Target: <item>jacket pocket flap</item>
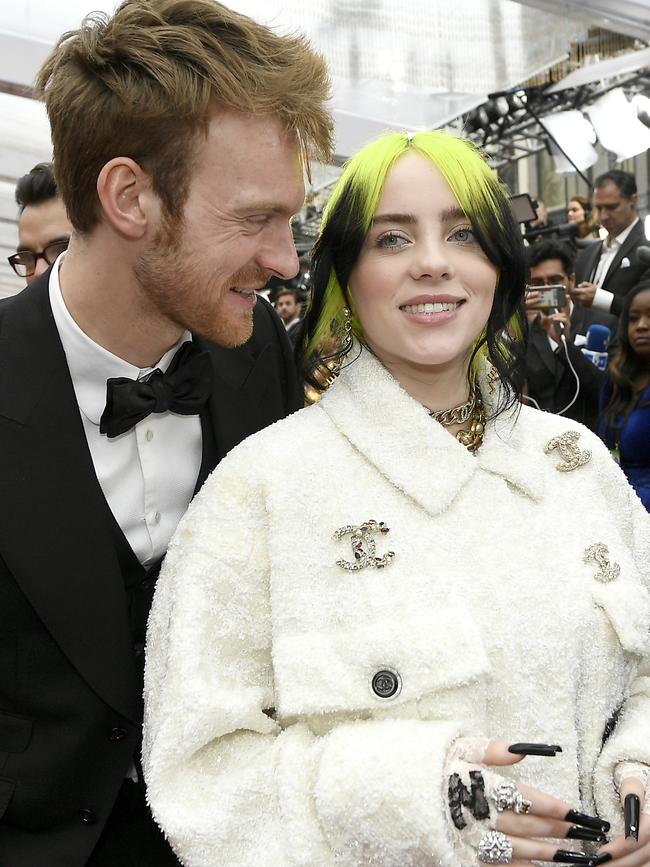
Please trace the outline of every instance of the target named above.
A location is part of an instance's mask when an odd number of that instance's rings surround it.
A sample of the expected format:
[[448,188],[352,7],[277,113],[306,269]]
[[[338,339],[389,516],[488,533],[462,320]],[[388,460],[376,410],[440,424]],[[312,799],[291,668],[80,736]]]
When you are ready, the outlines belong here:
[[[366,709],[374,711],[390,702],[404,703],[417,700],[430,693],[462,686],[477,680],[489,671],[490,665],[476,626],[464,610],[441,606],[439,611],[417,616],[397,617],[389,622],[378,622],[350,631],[285,635],[275,638],[273,656],[278,709],[282,716]],[[399,682],[398,690],[389,698],[381,698],[373,688],[373,678],[381,671],[391,672]]]
[[642,655],[650,653],[650,594],[639,581],[632,582],[624,580],[622,576],[608,583],[600,584],[593,588],[593,597],[596,604],[603,609],[618,637],[621,645],[627,652]]
[[31,738],[33,721],[29,718],[5,712],[0,712],[0,752],[17,753],[23,752],[27,747]]

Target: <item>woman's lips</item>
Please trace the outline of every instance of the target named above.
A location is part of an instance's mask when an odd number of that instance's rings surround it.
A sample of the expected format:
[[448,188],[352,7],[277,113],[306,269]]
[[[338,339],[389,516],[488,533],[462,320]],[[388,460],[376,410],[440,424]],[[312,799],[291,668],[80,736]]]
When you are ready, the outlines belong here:
[[416,324],[437,326],[445,324],[453,319],[458,315],[458,311],[463,304],[465,299],[461,299],[450,295],[420,295],[410,299],[399,307],[401,313],[406,316],[408,320]]

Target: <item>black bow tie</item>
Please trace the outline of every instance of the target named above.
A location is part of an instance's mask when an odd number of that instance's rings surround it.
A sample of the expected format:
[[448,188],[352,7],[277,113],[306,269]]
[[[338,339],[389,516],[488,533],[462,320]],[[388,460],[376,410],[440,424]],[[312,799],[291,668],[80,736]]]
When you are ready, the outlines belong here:
[[100,420],[100,432],[112,438],[129,430],[150,414],[170,411],[184,415],[198,414],[210,395],[212,378],[212,369],[208,351],[199,351],[191,341],[187,341],[177,351],[166,373],[156,369],[141,381],[122,377],[108,379],[106,406]]

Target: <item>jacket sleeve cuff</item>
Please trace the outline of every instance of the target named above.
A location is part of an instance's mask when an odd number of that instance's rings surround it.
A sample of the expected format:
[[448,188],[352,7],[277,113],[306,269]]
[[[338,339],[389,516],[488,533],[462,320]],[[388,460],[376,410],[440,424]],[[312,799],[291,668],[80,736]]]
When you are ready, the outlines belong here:
[[623,833],[623,818],[620,798],[615,782],[616,768],[623,763],[635,763],[642,766],[650,765],[650,679],[650,675],[639,676],[635,684],[635,695],[626,702],[622,716],[612,735],[605,745],[596,765],[594,779],[594,796],[598,814],[610,821],[612,826],[612,837]]
[[357,722],[338,727],[324,739],[314,786],[314,799],[321,827],[337,864],[353,867],[376,863],[402,865],[435,865],[441,867],[458,867],[458,857],[454,853],[448,818],[445,770],[446,756],[453,742],[462,734],[458,723],[392,719]]
[[613,293],[603,289],[598,288],[596,291],[593,302],[593,307],[600,310],[608,312],[610,311],[612,303],[614,297]]

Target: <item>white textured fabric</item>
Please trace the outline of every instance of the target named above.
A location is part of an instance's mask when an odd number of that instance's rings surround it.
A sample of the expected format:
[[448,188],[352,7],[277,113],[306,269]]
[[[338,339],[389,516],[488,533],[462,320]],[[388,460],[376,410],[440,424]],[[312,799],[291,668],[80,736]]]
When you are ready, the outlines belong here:
[[[515,425],[511,416],[488,424],[485,440],[475,458],[427,414],[367,351],[344,372],[320,402],[249,438],[222,461],[182,519],[163,568],[149,622],[145,686],[144,766],[152,810],[186,866],[381,865],[385,867],[459,867],[446,806],[445,760],[458,736],[559,743],[564,751],[555,758],[529,757],[503,774],[539,787],[610,820],[616,834],[623,823],[613,784],[613,769],[620,761],[650,762],[650,519],[602,442],[578,423],[523,407]],[[371,519],[386,522],[391,532],[377,538],[377,553],[396,552],[389,567],[350,572],[335,564],[338,558],[353,559],[349,538],[333,540],[335,529]],[[549,439],[569,429],[580,433],[579,447],[592,450],[591,461],[573,472],[558,472],[559,454],[543,452]],[[597,565],[583,562],[584,549],[596,542],[606,543],[621,575],[607,585],[595,580]],[[388,667],[401,675],[401,693],[391,700],[380,700],[370,687],[373,674]],[[618,724],[600,756],[606,722],[623,702]],[[481,387],[488,407],[493,396],[485,379]]]
[[[50,301],[54,319],[66,356],[84,429],[97,477],[109,506],[140,563],[146,567],[163,556],[172,535],[189,504],[195,487],[202,459],[202,437],[200,417],[179,415],[171,412],[152,414],[125,433],[111,439],[99,431],[100,419],[106,405],[106,382],[111,377],[142,378],[157,368],[165,373],[179,347],[192,337],[188,331],[152,368],[140,369],[123,360],[96,343],[80,329],[68,311],[61,293],[58,271],[65,254],[52,267],[49,284]],[[173,472],[170,472],[170,456],[173,456]]]

